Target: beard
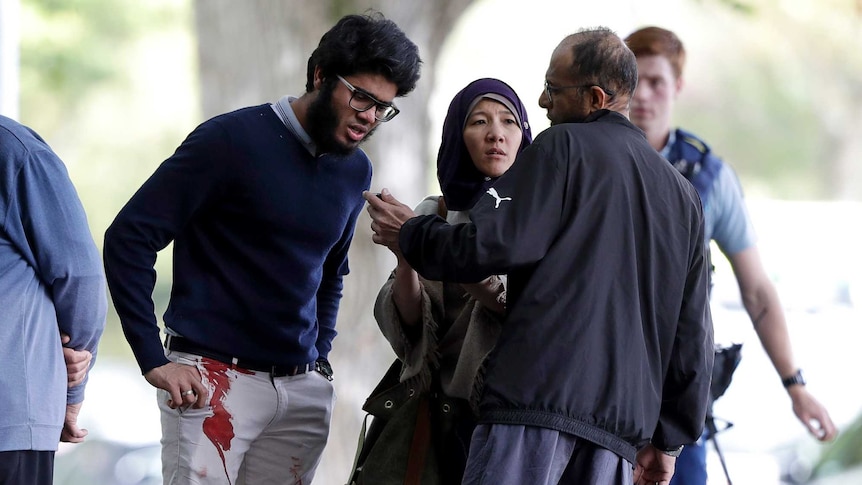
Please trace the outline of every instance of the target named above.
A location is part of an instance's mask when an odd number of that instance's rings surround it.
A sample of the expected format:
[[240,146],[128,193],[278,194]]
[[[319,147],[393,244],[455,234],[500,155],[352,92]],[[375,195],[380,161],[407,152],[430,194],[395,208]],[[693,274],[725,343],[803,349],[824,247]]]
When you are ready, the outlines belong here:
[[329,153],[341,156],[345,156],[354,152],[359,145],[371,137],[376,128],[372,128],[359,143],[351,143],[347,144],[339,142],[334,135],[339,123],[338,115],[332,105],[332,97],[335,87],[335,83],[323,83],[317,97],[309,106],[307,113],[308,126],[307,132],[316,145],[318,154]]

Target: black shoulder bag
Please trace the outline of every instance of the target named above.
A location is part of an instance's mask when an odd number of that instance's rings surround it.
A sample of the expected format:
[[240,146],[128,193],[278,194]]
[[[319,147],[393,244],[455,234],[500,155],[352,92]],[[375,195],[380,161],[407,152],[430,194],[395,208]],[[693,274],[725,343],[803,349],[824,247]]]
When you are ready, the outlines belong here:
[[[439,389],[439,381],[435,376],[431,391],[417,392],[410,382],[399,382],[402,363],[396,360],[367,399],[362,409],[367,413],[360,432],[355,460],[348,483],[350,485],[443,485],[443,478],[440,474],[438,441],[452,430],[460,413],[467,411],[459,399],[446,397]],[[370,416],[372,420],[370,425],[366,426]]]

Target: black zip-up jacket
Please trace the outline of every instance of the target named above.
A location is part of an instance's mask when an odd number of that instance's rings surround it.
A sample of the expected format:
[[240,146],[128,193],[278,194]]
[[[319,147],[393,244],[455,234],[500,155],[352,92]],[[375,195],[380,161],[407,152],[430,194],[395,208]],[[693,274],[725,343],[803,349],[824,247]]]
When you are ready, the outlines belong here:
[[541,133],[471,211],[472,224],[449,225],[432,215],[410,219],[402,228],[399,246],[410,264],[427,279],[464,282],[475,281],[491,274],[509,274],[508,313],[498,345],[488,360],[481,409],[481,422],[544,427],[570,433],[610,450],[633,463],[637,449],[649,442],[661,450],[696,441],[701,434],[707,407],[713,356],[712,326],[707,299],[707,273],[701,204],[695,189],[647,143],[645,135],[620,114],[602,110],[581,123],[556,125]]

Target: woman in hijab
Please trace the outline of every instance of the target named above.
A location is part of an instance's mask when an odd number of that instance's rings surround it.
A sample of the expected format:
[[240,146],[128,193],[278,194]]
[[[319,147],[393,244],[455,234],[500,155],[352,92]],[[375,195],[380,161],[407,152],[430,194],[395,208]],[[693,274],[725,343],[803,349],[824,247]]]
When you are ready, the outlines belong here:
[[[374,314],[380,328],[402,363],[400,381],[409,381],[420,391],[434,389],[464,404],[453,432],[447,437],[438,464],[444,483],[460,483],[475,421],[476,406],[481,388],[482,367],[486,357],[496,343],[505,306],[504,277],[494,276],[475,284],[446,283],[425,280],[396,252],[397,266],[378,294]],[[453,97],[444,123],[442,140],[437,159],[437,175],[443,194],[426,197],[415,210],[417,215],[438,214],[452,224],[469,222],[468,210],[483,196],[493,196],[492,186],[513,164],[518,153],[532,142],[526,111],[520,99],[510,86],[496,79],[484,78],[472,82]]]

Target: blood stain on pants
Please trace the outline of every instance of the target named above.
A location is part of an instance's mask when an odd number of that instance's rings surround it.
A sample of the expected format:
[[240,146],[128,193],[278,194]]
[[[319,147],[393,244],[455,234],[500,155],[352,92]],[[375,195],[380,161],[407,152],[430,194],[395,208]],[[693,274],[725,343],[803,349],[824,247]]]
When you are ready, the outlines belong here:
[[[203,424],[203,432],[215,446],[222,461],[225,473],[230,483],[230,479],[227,469],[224,452],[231,450],[231,442],[234,437],[234,430],[231,420],[232,416],[225,406],[224,401],[230,389],[231,377],[227,371],[231,368],[226,364],[205,358],[201,361],[205,370],[206,370],[211,389],[209,404],[214,414],[204,419]],[[253,372],[234,368],[234,371],[251,374]]]

